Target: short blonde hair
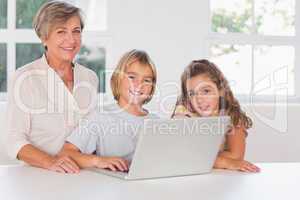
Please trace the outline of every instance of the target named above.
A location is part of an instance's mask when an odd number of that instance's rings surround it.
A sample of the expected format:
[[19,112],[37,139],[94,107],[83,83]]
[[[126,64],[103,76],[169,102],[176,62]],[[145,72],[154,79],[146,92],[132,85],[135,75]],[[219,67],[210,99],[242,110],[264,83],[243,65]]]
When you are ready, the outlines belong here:
[[133,49],[123,55],[118,64],[112,75],[111,80],[111,87],[114,98],[114,99],[118,101],[120,97],[120,88],[121,76],[123,76],[126,70],[126,67],[131,65],[132,63],[137,62],[141,63],[142,64],[147,65],[151,68],[153,75],[153,80],[152,88],[151,92],[149,96],[144,102],[144,104],[148,103],[152,98],[155,91],[156,83],[157,79],[157,75],[155,66],[153,62],[149,56],[145,51]]
[[38,11],[33,21],[33,29],[34,27],[36,33],[40,39],[45,39],[49,36],[48,35],[55,25],[59,24],[64,23],[72,17],[74,16],[78,16],[80,20],[81,28],[82,30],[84,27],[84,25],[82,12],[79,8],[74,6],[71,4],[61,1],[50,1],[43,4]]

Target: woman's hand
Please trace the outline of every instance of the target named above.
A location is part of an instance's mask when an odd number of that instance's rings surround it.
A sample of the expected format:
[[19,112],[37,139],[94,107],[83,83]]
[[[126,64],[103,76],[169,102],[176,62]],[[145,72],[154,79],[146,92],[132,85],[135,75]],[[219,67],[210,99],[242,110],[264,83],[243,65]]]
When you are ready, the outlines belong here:
[[230,159],[228,162],[228,169],[241,171],[246,172],[260,172],[260,168],[253,164],[247,161],[243,160],[238,160]]
[[47,170],[63,173],[78,173],[80,172],[80,168],[78,166],[70,157],[66,156],[55,156],[51,161],[46,167]]
[[246,172],[260,172],[260,168],[253,164],[247,161],[243,160],[238,160],[224,157],[220,156],[219,155],[215,162],[214,167],[215,168],[223,169],[236,170]]
[[127,160],[117,157],[101,157],[97,156],[95,160],[95,167],[103,169],[109,169],[113,171],[121,171],[125,172],[129,170],[129,162]]

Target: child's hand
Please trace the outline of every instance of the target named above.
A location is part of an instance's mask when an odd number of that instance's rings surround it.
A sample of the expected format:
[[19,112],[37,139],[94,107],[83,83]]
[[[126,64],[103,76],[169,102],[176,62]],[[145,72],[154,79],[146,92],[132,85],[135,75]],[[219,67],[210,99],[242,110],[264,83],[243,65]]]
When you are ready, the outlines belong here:
[[97,159],[95,165],[97,168],[106,169],[104,168],[109,169],[113,171],[128,171],[129,167],[129,165],[128,161],[119,157],[97,157]]
[[238,160],[230,159],[229,161],[228,159],[228,164],[227,169],[243,171],[244,172],[260,172],[260,168],[253,164],[247,161],[243,160]]

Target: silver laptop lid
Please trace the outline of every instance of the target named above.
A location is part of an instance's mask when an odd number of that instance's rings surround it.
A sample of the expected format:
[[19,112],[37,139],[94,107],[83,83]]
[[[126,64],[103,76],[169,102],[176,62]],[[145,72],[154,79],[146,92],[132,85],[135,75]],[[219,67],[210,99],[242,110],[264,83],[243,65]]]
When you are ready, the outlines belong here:
[[134,179],[175,176],[208,173],[212,168],[221,144],[224,138],[224,134],[228,131],[230,122],[230,117],[226,116],[220,117],[169,119],[149,119],[145,120],[144,128],[140,133],[137,146],[133,158],[127,179]]

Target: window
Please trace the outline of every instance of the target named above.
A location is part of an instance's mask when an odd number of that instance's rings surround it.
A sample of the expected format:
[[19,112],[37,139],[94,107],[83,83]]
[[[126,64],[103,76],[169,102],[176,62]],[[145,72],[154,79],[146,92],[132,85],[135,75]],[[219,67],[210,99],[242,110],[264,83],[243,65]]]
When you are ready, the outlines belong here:
[[229,1],[215,0],[210,0],[210,10],[211,14],[210,33],[208,43],[208,50],[207,54],[210,59],[217,64],[224,73],[230,83],[234,93],[241,99],[246,100],[250,97],[256,97],[264,101],[277,95],[278,90],[287,90],[279,94],[283,95],[287,95],[291,98],[300,96],[297,86],[295,77],[297,76],[295,68],[297,61],[295,53],[297,46],[296,23],[295,25],[296,12],[295,14],[296,7],[295,0],[286,0],[282,1],[274,0],[233,0]]
[[79,54],[77,57],[77,61],[81,64],[88,67],[94,71],[95,71],[99,78],[99,83],[101,87],[99,87],[100,92],[103,93],[105,92],[105,66],[105,57],[106,53],[104,48],[95,46],[96,45],[83,45]]
[[[42,56],[44,50],[39,39],[32,28],[32,22],[35,15],[40,6],[48,0],[0,0],[0,73],[0,100],[6,99],[7,83],[7,76],[9,77],[16,69]],[[76,59],[77,62],[95,71],[99,78],[99,93],[105,93],[105,70],[107,62],[107,53],[109,53],[109,42],[107,32],[106,0],[64,0],[77,6],[83,10],[85,22],[85,27],[82,39],[82,48]]]
[[[106,0],[63,0],[74,5],[75,5],[83,10],[85,16],[86,29],[90,31],[104,31],[107,29],[106,20]],[[16,28],[20,28],[31,29],[32,27],[32,21],[36,13],[42,4],[48,1],[46,0],[16,0]]]
[[7,0],[0,0],[0,29],[6,28],[7,26]]
[[6,44],[0,43],[0,92],[2,92],[6,91],[6,79],[7,81],[6,73],[6,69],[7,63],[6,59],[7,55],[6,50]]
[[44,49],[41,44],[37,43],[16,43],[16,68],[18,68],[26,64],[31,62],[36,59],[42,56]]
[[24,28],[31,29],[32,27],[32,22],[35,15],[38,10],[42,4],[43,4],[48,1],[46,0],[16,0],[16,28],[20,29]]
[[[94,45],[82,45],[81,49],[79,53],[76,58],[76,61],[81,64],[91,69],[98,75],[100,83],[99,91],[102,93],[106,92],[105,91],[105,54],[105,49],[101,47],[98,47]],[[38,43],[17,43],[16,46],[16,68],[18,68],[42,56],[44,49],[42,45]]]

